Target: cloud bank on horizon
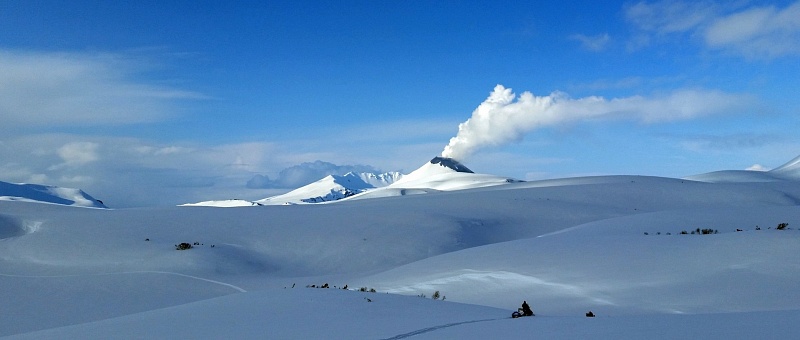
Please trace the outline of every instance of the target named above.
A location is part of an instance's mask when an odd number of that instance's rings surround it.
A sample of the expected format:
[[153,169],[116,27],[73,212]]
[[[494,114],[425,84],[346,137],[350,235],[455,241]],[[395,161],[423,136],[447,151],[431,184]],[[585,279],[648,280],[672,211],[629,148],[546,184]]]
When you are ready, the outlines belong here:
[[678,90],[664,96],[650,98],[641,96],[607,99],[597,96],[593,96],[575,99],[563,92],[554,92],[546,96],[537,96],[527,91],[517,97],[510,88],[506,88],[502,85],[497,85],[487,99],[476,108],[470,118],[459,125],[457,135],[453,137],[443,151],[441,156],[462,160],[468,159],[473,153],[482,148],[501,145],[519,140],[526,134],[537,128],[546,126],[599,118],[610,118],[631,119],[647,123],[653,123],[689,119],[718,113],[735,112],[752,104],[755,100],[745,95],[730,94],[713,90]]

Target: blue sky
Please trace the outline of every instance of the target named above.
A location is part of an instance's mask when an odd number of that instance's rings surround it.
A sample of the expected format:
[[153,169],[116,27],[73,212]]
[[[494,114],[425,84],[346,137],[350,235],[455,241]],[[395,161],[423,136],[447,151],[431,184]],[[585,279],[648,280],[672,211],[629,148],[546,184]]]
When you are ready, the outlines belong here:
[[[800,154],[800,81],[800,1],[655,1],[518,3],[497,1],[308,2],[112,1],[1,1],[0,16],[0,180],[82,188],[113,207],[167,205],[211,199],[241,198],[256,199],[286,191],[327,173],[367,169],[410,172],[439,154],[499,83],[513,90],[513,100],[497,110],[510,114],[471,124],[497,138],[475,146],[461,160],[475,171],[531,180],[579,175],[632,174],[678,177],[722,169],[774,168]],[[531,113],[521,97],[528,92],[533,100],[554,101],[551,109]],[[252,186],[254,176],[270,179]]]

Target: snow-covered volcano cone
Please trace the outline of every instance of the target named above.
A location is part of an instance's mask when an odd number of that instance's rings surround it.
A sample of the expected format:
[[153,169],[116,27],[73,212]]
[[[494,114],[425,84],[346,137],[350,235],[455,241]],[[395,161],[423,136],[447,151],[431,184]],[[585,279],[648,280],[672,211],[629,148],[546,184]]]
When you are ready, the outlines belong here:
[[406,175],[394,184],[396,186],[411,182],[415,182],[443,175],[450,174],[464,173],[465,174],[473,174],[473,171],[454,159],[446,157],[437,156],[417,169]]
[[448,191],[490,186],[512,183],[519,181],[506,177],[484,174],[477,174],[458,161],[452,158],[441,156],[437,156],[417,169],[390,185],[389,188],[398,188],[407,189],[411,188],[438,191]]

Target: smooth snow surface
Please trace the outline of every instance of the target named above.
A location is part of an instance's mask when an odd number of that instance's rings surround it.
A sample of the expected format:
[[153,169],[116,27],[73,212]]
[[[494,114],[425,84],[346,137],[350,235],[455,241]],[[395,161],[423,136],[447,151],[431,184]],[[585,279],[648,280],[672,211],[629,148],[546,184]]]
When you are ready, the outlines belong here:
[[[23,339],[190,338],[474,339],[494,338],[599,339],[715,339],[794,339],[800,328],[793,320],[800,316],[800,259],[800,181],[777,175],[766,181],[705,181],[639,176],[606,176],[520,182],[499,177],[462,172],[430,162],[400,181],[330,204],[306,204],[228,209],[201,206],[110,210],[0,200],[0,336]],[[530,303],[537,316],[511,320],[510,316],[524,299]],[[189,250],[175,250],[180,243],[192,244]],[[441,297],[437,302],[430,298],[438,291]],[[598,317],[583,317],[591,309]]]
[[206,201],[194,203],[190,203],[179,205],[182,206],[196,206],[219,207],[239,207],[260,206],[261,204],[254,202],[244,200],[234,199],[229,200],[224,200]]

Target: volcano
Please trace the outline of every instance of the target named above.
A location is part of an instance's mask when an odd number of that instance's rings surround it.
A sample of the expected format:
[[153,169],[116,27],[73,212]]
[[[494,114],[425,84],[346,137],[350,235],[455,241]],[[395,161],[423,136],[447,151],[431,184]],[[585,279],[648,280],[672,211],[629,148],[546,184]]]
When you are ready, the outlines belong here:
[[[451,191],[513,183],[519,181],[511,178],[499,176],[475,173],[470,169],[458,161],[452,158],[437,156],[402,178],[388,186],[361,196],[363,198],[397,194],[394,190],[402,194],[441,191]],[[404,189],[422,189],[422,191],[408,191]]]

